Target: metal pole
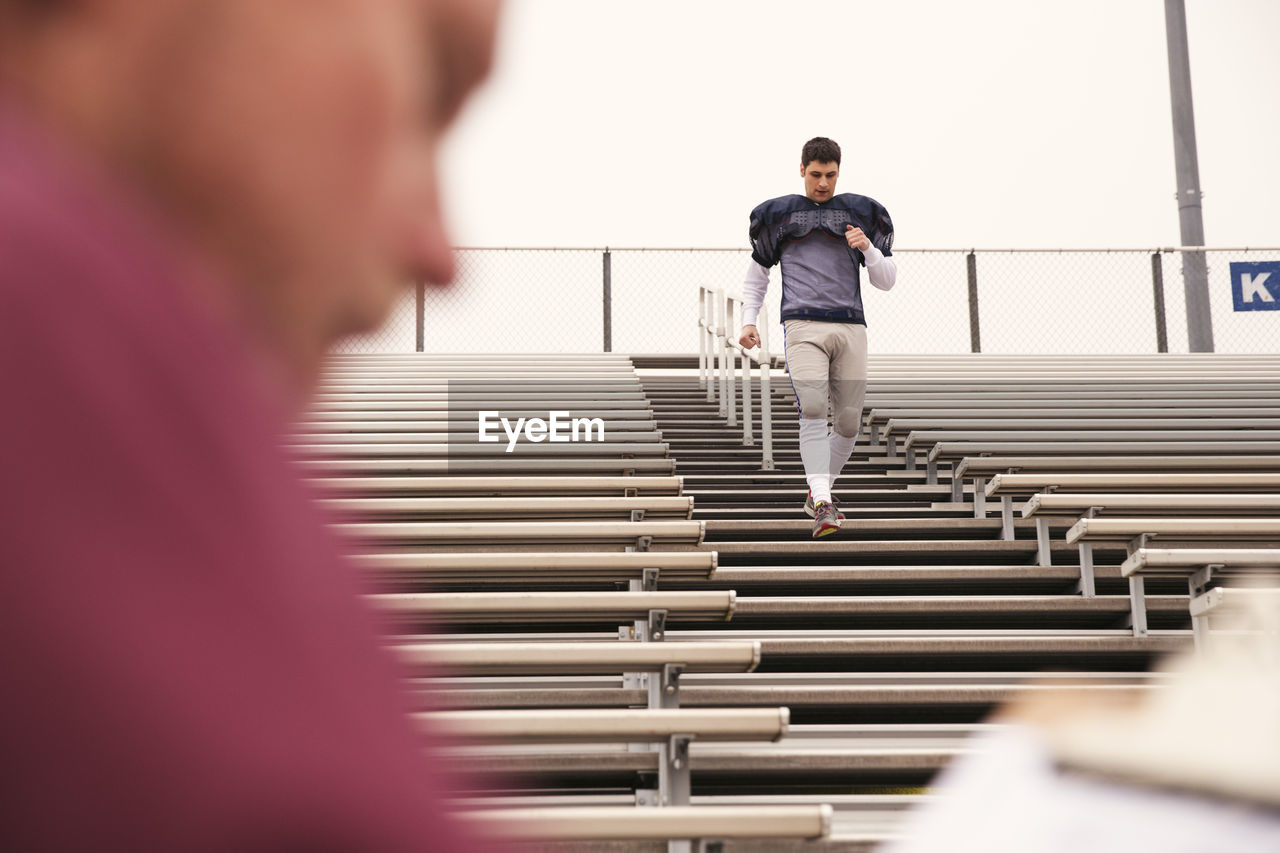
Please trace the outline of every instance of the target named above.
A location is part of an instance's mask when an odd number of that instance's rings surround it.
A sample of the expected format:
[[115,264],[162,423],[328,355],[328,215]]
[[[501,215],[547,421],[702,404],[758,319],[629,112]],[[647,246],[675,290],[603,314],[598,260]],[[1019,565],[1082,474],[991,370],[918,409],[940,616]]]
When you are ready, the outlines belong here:
[[707,339],[705,330],[707,321],[706,310],[705,287],[699,287],[699,314],[698,327],[699,349],[699,384],[701,388],[706,388]]
[[425,322],[424,312],[425,298],[425,282],[420,281],[415,284],[415,330],[416,352],[424,352],[425,334],[424,326]]
[[975,252],[971,251],[966,258],[968,284],[971,344],[971,352],[976,353],[981,352],[976,260]]
[[[1165,15],[1179,215],[1182,246],[1205,246],[1192,97],[1184,0],[1165,0]],[[1205,256],[1202,251],[1182,254],[1189,348],[1190,352],[1213,352],[1214,345]]]
[[757,322],[760,340],[760,350],[759,354],[760,364],[762,453],[762,470],[774,470],[772,434],[772,409],[770,376],[771,364],[771,356],[769,346],[769,323],[766,309],[762,306]]
[[754,445],[753,427],[752,392],[750,369],[751,358],[746,348],[741,348],[739,352],[741,357],[742,405],[743,419],[743,442],[744,446]]
[[732,346],[730,335],[732,331],[737,328],[735,320],[736,316],[736,300],[732,297],[728,297],[726,301],[726,334],[725,338],[726,356],[728,369],[727,378],[729,391],[728,396],[728,411],[727,424],[732,427],[737,425],[737,377],[735,371],[736,364],[735,351]]
[[1163,262],[1159,252],[1153,252],[1151,257],[1157,348],[1158,353],[1167,353],[1168,351],[1163,275]]
[[706,401],[714,402],[716,397],[715,352],[716,341],[714,331],[714,310],[713,295],[710,289],[706,289],[703,294],[703,299],[706,318],[705,334],[708,351],[707,359],[708,379],[706,386]]
[[725,343],[725,332],[727,321],[725,316],[726,308],[725,295],[723,289],[717,288],[715,292],[716,334],[716,368],[719,375],[712,380],[719,382],[718,409],[718,415],[723,418],[728,416],[727,350]]
[[607,246],[603,253],[603,351],[607,353],[612,351],[611,306],[611,254]]

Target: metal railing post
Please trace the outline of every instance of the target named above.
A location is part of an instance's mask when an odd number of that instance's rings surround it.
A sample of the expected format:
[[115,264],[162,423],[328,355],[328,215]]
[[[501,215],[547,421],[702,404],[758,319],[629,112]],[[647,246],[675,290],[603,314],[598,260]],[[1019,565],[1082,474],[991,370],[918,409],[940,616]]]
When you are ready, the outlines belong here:
[[708,403],[716,401],[715,342],[714,323],[715,315],[712,289],[704,288],[703,297],[703,308],[706,318],[706,323],[704,333],[707,349],[707,368],[706,399]]
[[731,296],[726,296],[724,304],[725,312],[725,330],[723,342],[725,357],[725,372],[726,392],[725,396],[727,425],[732,427],[737,425],[737,385],[735,371],[735,360],[730,334],[735,327],[735,308],[736,300]]
[[762,306],[757,323],[757,327],[760,339],[760,350],[759,354],[761,395],[762,470],[774,470],[772,435],[771,367],[771,355],[769,347],[769,322],[766,309]]
[[416,352],[424,352],[425,338],[425,281],[418,281],[415,285],[415,330]]
[[[742,406],[743,430],[743,446],[754,446],[753,425],[753,415],[750,367],[751,358],[747,349],[739,344],[739,350],[741,358]],[[739,312],[743,310],[743,304],[739,302]]]
[[1160,252],[1156,251],[1152,253],[1151,257],[1157,349],[1158,353],[1167,353],[1168,349],[1163,274],[1163,262]]
[[718,399],[718,414],[722,417],[727,417],[727,355],[725,345],[725,302],[723,289],[717,288],[714,294],[714,305],[716,320],[715,334],[716,338],[716,367],[717,375],[712,379],[719,384]]
[[971,353],[981,353],[979,316],[979,310],[977,281],[976,254],[971,249],[966,258],[969,300]]
[[602,256],[603,296],[603,352],[612,352],[612,336],[611,285],[611,251],[606,247]]
[[707,353],[706,340],[705,287],[700,286],[698,293],[698,328],[699,350],[698,372],[699,388],[706,389],[706,357]]

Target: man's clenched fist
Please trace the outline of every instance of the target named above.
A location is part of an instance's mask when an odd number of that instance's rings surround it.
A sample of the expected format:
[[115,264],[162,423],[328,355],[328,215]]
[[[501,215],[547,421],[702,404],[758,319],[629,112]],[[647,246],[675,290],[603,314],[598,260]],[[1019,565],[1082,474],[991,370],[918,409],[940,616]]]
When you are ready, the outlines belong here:
[[870,247],[871,243],[864,233],[861,228],[851,225],[847,225],[845,234],[848,244],[851,249],[856,249],[864,251]]
[[760,340],[756,325],[745,325],[742,330],[739,340],[739,344],[745,349],[749,349],[760,345]]

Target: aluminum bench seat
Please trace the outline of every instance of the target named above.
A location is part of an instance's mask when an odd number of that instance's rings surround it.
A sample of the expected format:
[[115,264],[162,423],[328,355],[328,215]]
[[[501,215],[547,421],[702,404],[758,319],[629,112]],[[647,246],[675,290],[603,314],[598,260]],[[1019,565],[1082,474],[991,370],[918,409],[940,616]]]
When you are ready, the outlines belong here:
[[1141,548],[1134,551],[1120,567],[1121,576],[1128,577],[1136,574],[1164,576],[1187,576],[1207,566],[1218,566],[1217,573],[1262,570],[1280,571],[1280,549],[1248,549],[1223,547],[1206,549],[1188,548],[1169,549]]
[[682,592],[652,591],[624,591],[620,592],[549,592],[441,593],[374,593],[366,597],[382,613],[414,616],[424,614],[445,622],[581,622],[625,621],[645,618],[653,609],[667,611],[669,620],[694,619],[727,621],[733,617],[736,599],[734,591],[700,591]]
[[[1001,453],[1001,444],[1022,444],[1027,446],[1027,453],[1047,452],[1031,449],[1036,445],[1064,444],[1074,442],[1085,444],[1114,443],[1143,443],[1155,450],[1164,447],[1172,452],[1195,451],[1197,445],[1223,444],[1260,446],[1255,452],[1267,452],[1263,445],[1280,448],[1280,429],[1252,429],[1230,430],[1173,428],[1169,429],[1097,430],[1086,428],[1057,430],[1047,429],[1041,430],[1024,428],[1017,429],[962,430],[928,429],[915,430],[907,434],[902,443],[909,470],[913,467],[915,456],[924,451],[932,464],[936,456],[930,451],[936,446],[947,444],[991,444],[991,449]],[[1089,453],[1088,447],[1082,447],[1082,453]],[[1217,448],[1206,448],[1218,453]]]
[[[666,642],[720,642],[750,640],[760,642],[763,659],[802,658],[819,663],[825,659],[899,661],[909,670],[930,665],[934,659],[970,659],[990,665],[1009,656],[1034,660],[1041,669],[1046,662],[1068,657],[1148,656],[1180,651],[1190,646],[1192,638],[1190,630],[1153,631],[1146,637],[1135,637],[1129,628],[1093,629],[818,629],[784,628],[762,631],[757,627],[741,631],[727,626],[712,631],[671,628],[666,633]],[[454,640],[477,643],[483,640],[557,642],[617,641],[617,632],[542,632],[526,634],[514,631],[497,634],[432,635],[432,641]]]
[[626,520],[637,518],[636,513],[647,519],[691,519],[693,511],[693,498],[686,496],[625,497],[588,496],[584,497],[552,496],[522,497],[371,497],[324,499],[320,504],[344,516],[370,521],[412,518],[425,521],[464,518],[500,517],[504,522],[535,519],[608,520]]
[[1120,567],[1121,574],[1129,579],[1133,622],[1136,631],[1146,629],[1146,610],[1145,577],[1182,577],[1188,580],[1193,629],[1198,643],[1203,641],[1208,629],[1207,619],[1201,609],[1211,581],[1218,579],[1266,579],[1273,582],[1280,579],[1280,549],[1245,549],[1224,547],[1216,548],[1154,549],[1137,547]]
[[499,461],[495,459],[417,458],[349,458],[343,459],[321,458],[305,458],[296,460],[308,475],[349,476],[492,475],[496,469],[509,476],[540,475],[672,475],[675,470],[675,460],[669,457],[611,458],[530,458],[511,453],[513,458]]
[[483,459],[496,469],[501,469],[518,457],[549,458],[560,460],[570,457],[588,458],[665,457],[669,451],[668,444],[658,441],[638,442],[588,441],[552,443],[548,441],[536,442],[521,439],[514,451],[508,453],[506,440],[484,444],[467,442],[421,444],[409,443],[336,443],[329,441],[309,443],[295,442],[288,445],[289,452],[296,457],[329,459],[344,458],[370,459],[392,457],[419,459],[439,458],[452,461],[466,458]]
[[704,579],[714,576],[718,560],[717,551],[575,552],[542,551],[538,552],[446,552],[362,554],[354,557],[356,564],[377,577],[402,580],[423,580],[436,582],[467,581],[478,584],[500,581],[538,581],[571,583],[577,581],[625,581],[642,579],[644,569],[658,569],[660,579]]
[[409,494],[444,497],[518,495],[522,497],[568,495],[582,496],[679,495],[683,490],[682,478],[673,476],[658,477],[644,476],[618,477],[554,476],[482,477],[439,476],[423,477],[315,478],[312,482],[326,492],[351,496]]
[[576,521],[506,522],[499,524],[480,522],[394,522],[334,524],[333,528],[349,539],[364,545],[447,548],[451,549],[526,550],[526,546],[572,547],[576,550],[602,550],[602,545],[621,550],[642,543],[654,545],[697,547],[703,542],[705,522],[689,520],[658,520],[652,521],[580,522]]
[[986,498],[999,498],[1005,538],[1011,536],[1013,520],[1013,503],[1015,498],[1030,498],[1038,493],[1071,494],[1091,493],[1110,497],[1116,494],[1171,494],[1186,493],[1216,496],[1220,493],[1245,493],[1280,494],[1280,473],[1237,472],[1233,473],[1159,473],[1146,474],[1126,473],[1069,474],[1065,473],[1020,474],[998,473],[984,487],[985,477],[975,476],[974,515],[979,518],[986,517]]
[[1280,610],[1280,588],[1228,587],[1215,587],[1191,599],[1190,609],[1193,617],[1203,617],[1215,612],[1219,613],[1229,609],[1244,613],[1252,603],[1260,603],[1274,611]]
[[1080,520],[1068,530],[1066,537],[1068,544],[1110,542],[1130,543],[1141,537],[1143,544],[1157,538],[1160,542],[1230,544],[1246,541],[1280,541],[1280,518],[1132,518],[1086,518]]
[[1095,509],[1101,512],[1123,511],[1129,514],[1189,516],[1199,517],[1225,514],[1238,516],[1275,515],[1280,511],[1280,493],[1256,494],[1241,494],[1227,493],[1207,494],[1059,493],[1034,494],[1026,502],[1021,512],[1024,519],[1047,515],[1079,518],[1083,514]]
[[1050,489],[1057,493],[1104,492],[1136,493],[1280,492],[1280,472],[1233,471],[1225,473],[1176,473],[1160,472],[1138,473],[1125,472],[1107,473],[996,473],[984,487],[987,498],[1015,497],[1024,498]]
[[684,839],[822,839],[830,833],[833,813],[829,805],[753,805],[744,806],[667,806],[660,808],[621,806],[506,809],[489,809],[458,813],[461,818],[475,822],[474,830],[491,838],[515,841],[582,841],[641,840],[660,841]]
[[[291,434],[295,437],[306,435],[376,435],[380,434],[442,436],[423,440],[434,442],[478,435],[478,417],[469,420],[455,417],[448,419],[435,418],[391,419],[380,417],[367,417],[361,412],[352,412],[350,419],[320,418],[292,424]],[[653,417],[638,417],[640,413],[628,412],[624,413],[592,411],[572,411],[572,418],[601,419],[606,435],[615,436],[658,432]],[[501,412],[513,425],[519,417],[536,417],[547,420],[548,410],[539,411]],[[506,434],[499,428],[499,435]]]
[[[1209,474],[1232,475],[1251,473],[1280,473],[1280,456],[1238,454],[1196,455],[1135,455],[1130,453],[1104,455],[1038,456],[980,455],[986,451],[978,450],[968,454],[939,453],[937,461],[954,461],[952,476],[952,500],[962,501],[964,480],[973,479],[975,496],[984,494],[987,480],[996,476],[1062,476],[1093,477]],[[1111,490],[1100,485],[1093,488],[1100,491]]]
[[[1000,704],[1066,687],[1102,695],[1138,698],[1164,685],[1162,677],[1143,672],[1060,672],[1047,673],[925,672],[776,672],[741,675],[719,673],[685,674],[680,679],[680,707],[788,706],[794,709],[845,709],[862,714],[874,713],[892,719],[900,717],[903,710],[951,709],[978,719]],[[646,690],[631,687],[617,674],[589,679],[568,677],[571,672],[549,677],[438,677],[414,683],[424,689],[434,707],[625,707],[645,703]]]
[[679,665],[688,673],[711,672],[751,672],[758,666],[761,654],[759,641],[746,641],[685,643],[662,642],[630,642],[548,643],[526,642],[450,643],[444,642],[397,645],[390,647],[398,660],[410,667],[424,667],[436,672],[465,672],[472,675],[551,674],[607,674],[659,670],[668,665]]
[[[848,737],[793,743],[801,727],[793,727],[787,740],[774,744],[753,744],[745,742],[705,743],[695,739],[689,748],[690,767],[695,777],[711,774],[741,782],[746,777],[758,782],[769,777],[802,776],[809,779],[852,784],[877,778],[907,777],[919,784],[927,781],[964,750],[964,735],[937,740],[915,737],[904,743],[861,743]],[[659,753],[629,750],[624,742],[571,745],[528,744],[459,746],[442,749],[443,754],[469,776],[487,775],[532,777],[549,786],[564,778],[596,778],[599,784],[625,784],[637,774],[654,772],[660,765]]]
[[[938,466],[945,462],[954,462],[953,486],[956,490],[963,477],[977,470],[1008,471],[1032,468],[1074,471],[1095,470],[1191,470],[1208,471],[1238,469],[1251,470],[1280,470],[1280,442],[1239,439],[1227,441],[1197,441],[1147,440],[1103,441],[1095,438],[1072,441],[943,441],[932,445],[927,456],[927,482],[936,483]],[[1030,461],[1036,457],[1071,457],[1038,462]],[[1018,462],[1002,467],[993,467],[1015,456]],[[1230,456],[1243,457],[1234,464],[1219,459]],[[982,456],[1002,457],[999,462],[980,460]],[[967,466],[963,462],[973,458],[974,464]],[[1144,463],[1139,457],[1153,457]],[[1117,457],[1108,462],[1105,457]]]
[[[339,394],[317,394],[303,418],[309,420],[358,418],[365,419],[399,419],[414,415],[433,418],[448,417],[455,420],[478,416],[478,412],[495,410],[489,401],[479,399],[466,401],[451,400],[439,395],[426,396],[412,392],[354,393]],[[651,412],[649,401],[641,398],[611,399],[606,402],[575,400],[571,409],[585,412],[607,412],[616,417],[643,418]],[[533,411],[544,414],[550,411],[543,400],[535,400],[525,404],[506,405],[511,412]]]
[[[436,431],[398,431],[385,429],[375,421],[370,429],[315,429],[294,431],[290,437],[290,442],[312,444],[326,442],[337,444],[354,443],[396,443],[473,445],[493,442],[480,442],[477,423],[456,422]],[[607,422],[592,427],[578,426],[577,435],[581,438],[593,438],[603,433],[608,441],[613,443],[630,442],[642,443],[662,441],[662,433],[650,423],[632,427],[615,426]],[[495,436],[505,451],[509,437],[500,424],[490,423],[486,432],[487,436]],[[557,425],[557,434],[570,437],[575,433],[571,423],[562,419]]]
[[492,741],[502,744],[525,743],[572,743],[665,742],[676,735],[691,735],[699,741],[778,741],[788,733],[790,711],[786,708],[741,708],[651,709],[552,709],[441,711],[414,714],[414,718],[428,729],[448,739]]

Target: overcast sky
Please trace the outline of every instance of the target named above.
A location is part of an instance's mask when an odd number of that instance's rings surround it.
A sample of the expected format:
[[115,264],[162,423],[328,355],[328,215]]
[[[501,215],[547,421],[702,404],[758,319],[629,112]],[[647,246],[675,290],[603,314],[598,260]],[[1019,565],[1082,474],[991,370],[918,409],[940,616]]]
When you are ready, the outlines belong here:
[[[749,0],[507,0],[494,76],[464,114],[446,149],[442,168],[457,245],[743,247],[749,209],[765,198],[800,191],[799,150],[805,138],[826,134],[845,150],[839,189],[874,196],[891,210],[900,247],[1144,247],[1176,244],[1178,234],[1163,9],[1161,0],[1077,0],[1059,3],[1006,0],[804,3]],[[1280,245],[1280,3],[1275,0],[1186,0],[1207,244],[1213,246]]]

